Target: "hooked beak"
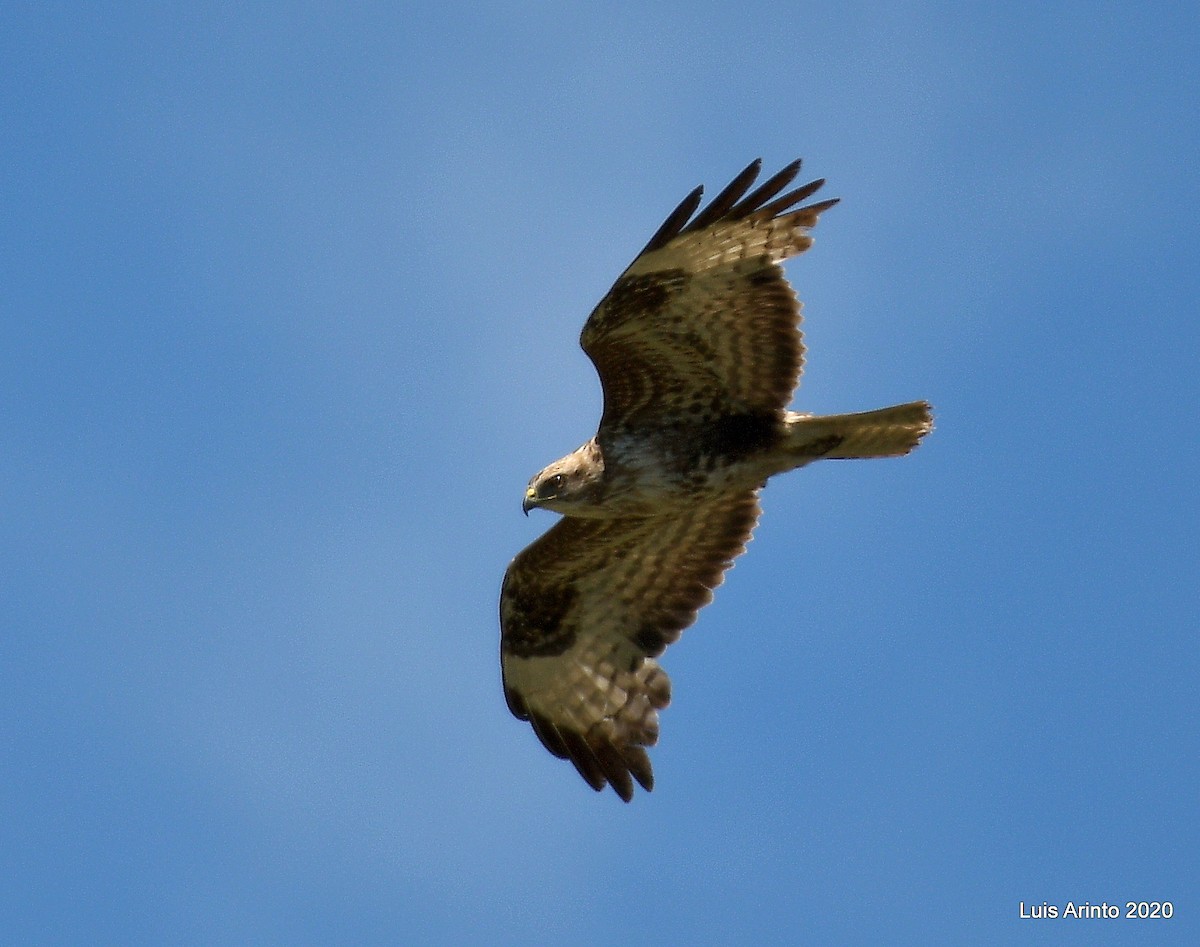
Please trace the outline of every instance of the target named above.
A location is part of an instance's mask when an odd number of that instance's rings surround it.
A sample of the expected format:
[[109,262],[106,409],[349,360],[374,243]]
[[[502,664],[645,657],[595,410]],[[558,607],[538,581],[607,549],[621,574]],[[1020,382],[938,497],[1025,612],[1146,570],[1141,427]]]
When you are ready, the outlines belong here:
[[522,502],[522,510],[527,517],[530,509],[537,506],[537,501],[536,494],[533,488],[528,487]]

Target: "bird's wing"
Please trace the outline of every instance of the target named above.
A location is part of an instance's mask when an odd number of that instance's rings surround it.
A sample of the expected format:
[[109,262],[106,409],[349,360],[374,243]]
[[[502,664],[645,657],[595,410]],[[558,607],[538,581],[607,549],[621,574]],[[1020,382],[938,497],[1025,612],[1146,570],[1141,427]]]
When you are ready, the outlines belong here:
[[796,208],[824,184],[820,179],[784,193],[799,171],[800,161],[793,163],[748,194],[762,163],[756,160],[692,220],[700,202],[701,188],[694,190],[669,217],[588,318],[580,342],[596,366],[605,396],[600,432],[654,421],[663,416],[700,419],[724,415],[778,415],[790,400],[802,367],[804,350],[799,331],[800,306],[778,263],[810,247],[810,232],[822,212],[838,202],[832,199]]
[[554,755],[570,760],[587,783],[599,792],[608,783],[626,802],[632,798],[634,779],[649,791],[654,780],[646,749],[658,740],[658,711],[670,701],[670,681],[654,659],[691,624],[734,559],[743,552],[760,511],[756,491],[704,500],[685,512],[634,519],[564,518],[514,559],[506,573],[501,594],[501,662],[506,700],[514,715],[529,722],[545,747]]

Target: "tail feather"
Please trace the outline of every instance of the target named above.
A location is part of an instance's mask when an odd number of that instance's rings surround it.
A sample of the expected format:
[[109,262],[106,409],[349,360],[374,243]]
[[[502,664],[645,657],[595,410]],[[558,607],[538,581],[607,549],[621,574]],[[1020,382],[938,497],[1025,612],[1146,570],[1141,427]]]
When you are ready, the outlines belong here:
[[927,402],[919,401],[861,413],[821,416],[788,413],[789,449],[799,454],[832,459],[848,459],[902,456],[914,449],[922,437],[933,428],[931,408]]

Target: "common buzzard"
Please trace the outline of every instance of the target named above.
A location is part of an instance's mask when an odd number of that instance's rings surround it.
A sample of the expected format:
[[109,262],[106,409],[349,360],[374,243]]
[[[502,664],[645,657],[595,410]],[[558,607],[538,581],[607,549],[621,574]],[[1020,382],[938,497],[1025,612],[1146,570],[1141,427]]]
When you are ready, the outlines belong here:
[[674,210],[592,313],[582,330],[581,345],[599,371],[604,409],[596,437],[531,478],[522,508],[543,507],[565,515],[514,559],[506,572],[500,597],[501,661],[505,697],[513,715],[527,721],[548,751],[571,762],[593,790],[609,785],[628,803],[635,779],[647,792],[654,783],[647,751],[658,738],[658,711],[669,703],[671,683],[655,659],[690,625],[748,541],[760,511],[758,495],[768,477],[821,459],[887,457],[907,454],[932,427],[930,406],[922,401],[856,414],[817,416],[787,411],[803,365],[800,307],[779,263],[811,246],[810,230],[837,199],[797,206],[823,186],[820,179],[783,193],[801,169],[798,159],[751,192],[762,162],[754,161],[697,215],[703,188],[697,188]]

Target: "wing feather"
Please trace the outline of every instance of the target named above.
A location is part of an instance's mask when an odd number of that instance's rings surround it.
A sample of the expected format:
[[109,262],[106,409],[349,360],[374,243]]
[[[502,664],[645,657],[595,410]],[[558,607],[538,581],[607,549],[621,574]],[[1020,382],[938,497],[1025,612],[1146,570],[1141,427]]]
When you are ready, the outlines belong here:
[[598,791],[610,784],[621,798],[629,802],[635,781],[648,791],[653,787],[652,766],[644,748],[658,741],[658,713],[670,700],[670,681],[653,658],[674,642],[709,600],[731,563],[744,549],[759,514],[757,491],[711,499],[680,515],[631,519],[565,518],[515,558],[506,574],[501,594],[501,660],[506,698],[513,715],[529,721],[540,741],[553,755],[570,760],[586,782]]
[[[740,201],[730,212],[731,216],[741,216],[763,206],[768,201],[780,192],[795,178],[801,167],[801,160],[797,159],[777,173]],[[818,187],[825,182],[812,182]]]
[[679,234],[683,227],[695,212],[701,201],[703,193],[703,186],[699,186],[692,191],[673,211],[650,239],[639,255],[647,254],[662,247]]
[[778,263],[810,247],[810,230],[836,199],[795,208],[819,189],[825,181],[813,181],[778,197],[800,171],[800,161],[793,162],[747,195],[762,165],[754,161],[689,223],[701,200],[698,188],[672,214],[588,318],[580,343],[596,366],[605,395],[600,432],[648,423],[665,416],[748,414],[779,416],[789,403],[802,367],[804,349],[799,331],[800,306]]
[[683,232],[694,232],[702,230],[715,223],[727,215],[743,196],[757,177],[761,169],[761,159],[756,159],[736,177],[686,227]]

